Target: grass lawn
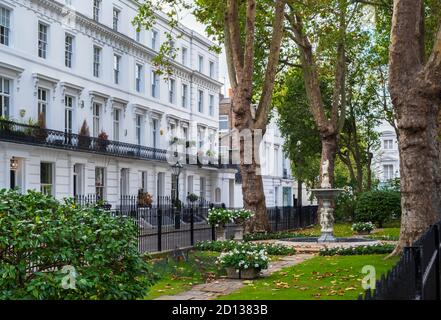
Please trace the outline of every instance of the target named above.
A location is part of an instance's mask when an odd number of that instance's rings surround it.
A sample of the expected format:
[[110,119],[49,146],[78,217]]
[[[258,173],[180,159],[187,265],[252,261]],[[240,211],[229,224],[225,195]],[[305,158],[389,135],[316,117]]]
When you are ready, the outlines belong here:
[[375,265],[377,278],[380,278],[382,273],[386,272],[397,262],[398,258],[392,258],[384,261],[384,255],[367,255],[365,256],[341,256],[323,257],[319,256],[293,267],[287,268],[266,278],[247,282],[247,286],[232,294],[219,298],[223,300],[332,300],[348,300],[357,299],[359,294],[363,292],[361,285],[361,280],[365,275],[360,272],[364,265]]
[[152,300],[160,296],[177,294],[186,291],[190,290],[193,285],[206,282],[210,278],[216,278],[224,274],[224,271],[219,268],[215,263],[216,258],[218,257],[219,253],[203,251],[189,252],[187,261],[183,260],[176,261],[175,259],[169,257],[156,260],[151,260],[152,270],[157,275],[157,280],[155,284],[149,288],[148,292],[145,298],[147,300]]

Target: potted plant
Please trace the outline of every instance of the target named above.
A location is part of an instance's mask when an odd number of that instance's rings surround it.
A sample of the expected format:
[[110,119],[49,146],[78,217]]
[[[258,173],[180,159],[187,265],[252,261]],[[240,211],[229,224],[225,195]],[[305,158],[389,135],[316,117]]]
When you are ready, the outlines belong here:
[[84,120],[81,128],[79,132],[78,141],[78,145],[80,148],[89,149],[90,145],[90,140],[91,142],[90,135],[90,131],[86,120]]
[[268,268],[269,260],[266,252],[262,249],[242,247],[239,247],[227,252],[222,253],[216,262],[226,269],[228,278],[248,280],[258,278],[260,271]]
[[231,211],[223,208],[213,208],[208,211],[208,223],[211,225],[216,227],[216,239],[222,241],[226,240],[226,232],[225,225],[230,222],[232,222],[232,218]]
[[244,228],[245,222],[255,215],[254,214],[253,212],[249,210],[242,209],[240,210],[235,210],[231,212],[231,216],[234,223],[235,223],[234,232],[234,240],[241,241],[243,240]]
[[371,233],[371,232],[374,228],[374,224],[371,222],[357,222],[359,223],[354,223],[352,226],[352,230],[356,232],[360,235],[367,235]]
[[103,131],[98,135],[97,140],[97,146],[100,151],[106,151],[109,144],[110,143],[108,138],[108,134],[105,132]]
[[46,128],[45,119],[45,114],[40,112],[38,115],[38,128],[36,131],[36,138],[41,142],[46,142],[48,135]]
[[153,203],[153,197],[147,192],[145,193],[140,190],[138,196],[138,204],[140,207],[144,207],[151,208]]
[[187,200],[192,203],[193,203],[198,201],[199,199],[199,197],[195,194],[194,193],[190,193],[189,195],[188,193]]

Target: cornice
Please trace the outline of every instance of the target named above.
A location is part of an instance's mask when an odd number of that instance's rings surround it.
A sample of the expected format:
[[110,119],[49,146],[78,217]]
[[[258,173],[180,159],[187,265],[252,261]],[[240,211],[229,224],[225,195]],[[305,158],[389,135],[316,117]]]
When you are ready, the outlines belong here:
[[[157,55],[156,51],[138,42],[124,34],[118,32],[109,27],[94,20],[78,12],[69,11],[66,6],[53,0],[22,0],[22,2],[30,2],[30,8],[38,13],[47,15],[51,20],[59,22],[62,18],[68,14],[73,14],[75,19],[75,29],[93,38],[99,43],[106,44],[124,53],[129,54],[135,57],[151,64],[152,59]],[[192,78],[201,85],[205,86],[214,90],[219,90],[223,84],[218,81],[187,67],[174,60],[171,61],[174,75],[185,80],[191,80]],[[41,7],[51,12],[42,12],[35,7]],[[164,23],[168,21],[158,14],[158,17],[164,19]],[[59,17],[54,17],[55,14]],[[190,38],[193,35],[189,34]]]

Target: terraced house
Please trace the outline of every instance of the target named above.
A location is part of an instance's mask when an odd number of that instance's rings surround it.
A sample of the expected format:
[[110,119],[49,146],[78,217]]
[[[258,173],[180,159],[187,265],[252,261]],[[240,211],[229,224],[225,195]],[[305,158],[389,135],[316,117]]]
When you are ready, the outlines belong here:
[[[165,153],[171,143],[182,141],[187,149],[214,157],[218,148],[219,95],[222,84],[218,80],[218,55],[208,50],[212,43],[200,35],[182,26],[175,30],[177,36],[173,44],[178,51],[173,63],[173,77],[169,80],[155,72],[152,61],[162,42],[166,40],[165,32],[170,29],[164,14],[158,13],[158,19],[153,29],[137,32],[131,22],[137,12],[138,2],[129,0],[0,0],[0,108],[1,117],[0,134],[0,188],[36,189],[59,198],[93,194],[113,204],[123,195],[136,195],[141,190],[155,196],[169,196],[176,192],[177,183]],[[182,173],[179,177],[179,193],[181,200],[190,192],[210,201],[228,203],[230,180],[234,178],[234,172],[223,170],[209,163],[189,164],[184,161]]]

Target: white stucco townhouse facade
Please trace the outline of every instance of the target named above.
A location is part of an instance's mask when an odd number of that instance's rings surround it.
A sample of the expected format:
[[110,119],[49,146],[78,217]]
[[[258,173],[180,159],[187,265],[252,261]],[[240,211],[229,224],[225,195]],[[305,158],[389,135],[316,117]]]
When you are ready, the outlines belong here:
[[[152,61],[162,41],[166,41],[165,32],[169,30],[166,18],[160,13],[153,29],[137,32],[131,22],[137,12],[138,2],[130,0],[0,0],[0,110],[3,123],[0,127],[0,188],[17,187],[24,192],[31,189],[50,194],[59,199],[80,195],[96,194],[113,204],[117,204],[121,195],[136,195],[140,189],[155,196],[170,196],[176,188],[164,151],[169,147],[170,141],[177,138],[187,141],[199,151],[218,150],[219,95],[222,84],[218,81],[219,59],[209,48],[213,43],[190,29],[180,26],[175,32],[183,35],[176,38],[177,57],[173,63],[173,75],[170,81],[155,73]],[[189,193],[194,193],[209,201],[228,203],[234,172],[207,165],[185,164],[179,182],[179,195],[182,200]],[[43,134],[34,127],[39,118],[43,118],[47,131]],[[89,127],[90,139],[78,135],[84,122]],[[108,136],[103,145],[98,137]]]

